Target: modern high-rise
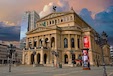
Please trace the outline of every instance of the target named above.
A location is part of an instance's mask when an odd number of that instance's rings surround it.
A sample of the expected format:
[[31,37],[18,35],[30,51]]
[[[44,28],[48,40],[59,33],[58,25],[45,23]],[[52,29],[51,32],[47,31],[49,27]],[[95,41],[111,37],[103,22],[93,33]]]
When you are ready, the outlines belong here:
[[28,31],[30,31],[36,28],[36,21],[41,18],[39,16],[35,11],[26,11],[23,16],[22,19],[21,25],[20,38],[20,48],[24,48],[25,44],[25,39],[27,30]]
[[30,31],[36,28],[36,23],[38,20],[39,18],[40,20],[40,16],[34,11],[30,11],[26,13],[28,13],[28,31]]

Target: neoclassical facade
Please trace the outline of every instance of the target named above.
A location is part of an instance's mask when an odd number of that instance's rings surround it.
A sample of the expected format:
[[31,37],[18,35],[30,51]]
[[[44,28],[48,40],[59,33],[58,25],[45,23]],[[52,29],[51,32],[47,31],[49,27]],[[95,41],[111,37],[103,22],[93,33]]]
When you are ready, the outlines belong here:
[[[82,49],[84,48],[88,48],[89,50],[89,56],[90,64],[93,65],[97,65],[97,61],[101,66],[102,62],[101,49],[97,43],[96,45],[95,38],[94,40],[96,31],[91,27],[76,14],[73,9],[68,12],[54,12],[42,18],[37,21],[36,28],[32,30],[27,32],[26,35],[27,35],[26,40],[26,47],[23,51],[23,57],[22,64],[29,65],[34,63],[37,64],[41,64],[49,66],[50,65],[54,64],[61,63],[68,66],[72,65],[72,61],[78,59],[80,59],[82,55]],[[106,57],[106,64],[109,64],[109,45],[106,45],[106,52],[108,53],[104,53]],[[88,47],[86,47],[84,43],[84,38],[87,37],[88,41]]]

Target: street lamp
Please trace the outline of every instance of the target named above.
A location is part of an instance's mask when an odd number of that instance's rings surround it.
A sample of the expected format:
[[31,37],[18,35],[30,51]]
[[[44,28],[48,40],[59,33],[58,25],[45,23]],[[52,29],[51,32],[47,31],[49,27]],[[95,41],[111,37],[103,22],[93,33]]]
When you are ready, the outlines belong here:
[[17,50],[15,50],[16,47],[12,45],[14,44],[10,44],[8,47],[8,51],[7,49],[8,53],[8,56],[7,54],[9,65],[9,72],[11,72],[11,65],[12,57],[13,53]]
[[16,51],[15,56],[15,67],[17,64],[17,59],[18,53]]
[[74,68],[74,62],[73,57],[74,51],[72,49],[70,52],[72,59],[72,63]]
[[100,45],[102,54],[103,67],[104,73],[103,71],[103,76],[107,76],[105,64],[103,52],[103,47],[106,43],[107,45],[107,37],[108,37],[106,33],[103,31],[100,37],[96,32],[95,38],[96,42],[96,43]]
[[[36,67],[35,60],[34,58],[33,65],[33,67]],[[37,52],[33,51],[33,56],[35,57],[36,53]]]
[[[59,53],[55,51],[52,51],[52,55],[55,55],[57,59],[59,57]],[[58,63],[56,58],[56,66],[57,68],[57,63]],[[54,66],[54,61],[53,64]]]

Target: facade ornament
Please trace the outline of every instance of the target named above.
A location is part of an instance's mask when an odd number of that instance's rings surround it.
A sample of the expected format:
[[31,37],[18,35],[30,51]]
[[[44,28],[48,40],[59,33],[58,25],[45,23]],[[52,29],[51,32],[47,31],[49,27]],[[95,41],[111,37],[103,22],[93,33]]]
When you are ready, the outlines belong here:
[[56,12],[56,8],[58,7],[54,6],[53,7],[53,11]]

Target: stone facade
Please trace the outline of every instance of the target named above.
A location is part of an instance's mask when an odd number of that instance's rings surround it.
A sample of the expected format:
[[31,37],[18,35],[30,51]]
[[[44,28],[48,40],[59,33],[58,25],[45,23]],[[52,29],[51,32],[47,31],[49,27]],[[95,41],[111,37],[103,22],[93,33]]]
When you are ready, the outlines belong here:
[[[57,63],[61,63],[68,66],[72,65],[72,60],[80,59],[79,58],[79,56],[82,56],[82,49],[85,48],[84,45],[84,37],[87,36],[89,40],[89,56],[90,64],[93,65],[97,65],[97,61],[101,66],[102,62],[101,49],[96,43],[94,38],[96,31],[91,27],[84,21],[72,10],[68,12],[55,12],[48,15],[38,20],[37,23],[36,28],[32,30],[27,32],[26,35],[26,47],[23,51],[23,59],[22,64],[27,64],[29,65],[35,63],[35,64],[52,65],[54,62],[55,66]],[[106,63],[109,63],[109,54],[107,54],[106,57],[107,60]],[[109,52],[109,49],[106,49],[106,52]]]
[[[8,45],[4,44],[5,43],[0,43],[0,64],[7,64],[8,62],[8,56],[7,58],[8,53],[9,49],[8,51]],[[16,47],[15,50],[15,51],[12,56],[12,60],[13,64],[15,62],[21,63],[22,61],[22,50]],[[16,56],[14,55],[17,54]]]

